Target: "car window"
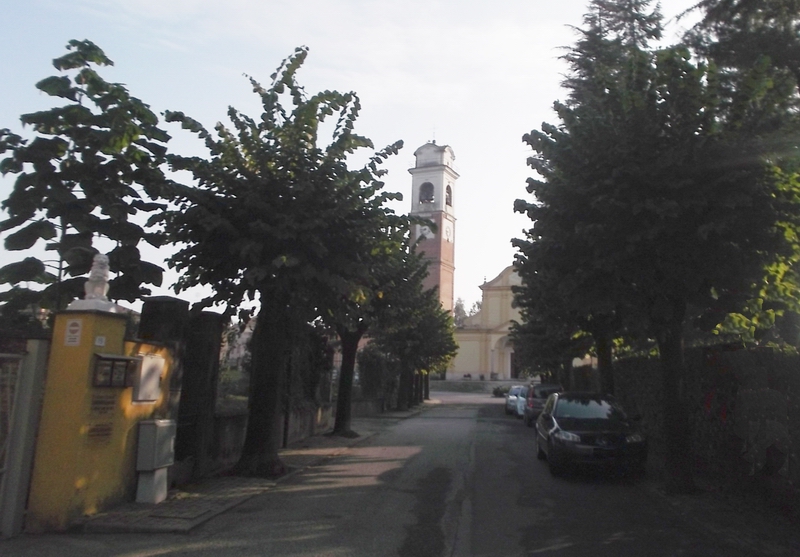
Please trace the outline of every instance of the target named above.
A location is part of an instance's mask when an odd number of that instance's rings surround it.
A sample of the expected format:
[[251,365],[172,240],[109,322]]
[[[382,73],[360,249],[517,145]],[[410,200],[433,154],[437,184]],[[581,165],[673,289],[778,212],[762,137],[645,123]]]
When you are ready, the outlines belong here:
[[602,419],[609,419],[622,420],[626,419],[624,411],[617,405],[605,400],[599,399],[565,399],[561,398],[555,408],[554,416],[558,418]]

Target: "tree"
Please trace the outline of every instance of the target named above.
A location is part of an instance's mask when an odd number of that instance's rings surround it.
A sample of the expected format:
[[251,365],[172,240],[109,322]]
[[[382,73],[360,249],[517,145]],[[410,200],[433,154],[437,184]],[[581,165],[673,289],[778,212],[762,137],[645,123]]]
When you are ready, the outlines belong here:
[[0,281],[14,285],[30,282],[47,286],[41,291],[18,287],[4,293],[1,299],[11,308],[33,305],[54,310],[62,309],[72,298],[81,295],[84,278],[75,278],[88,272],[97,249],[94,242],[102,237],[115,245],[108,254],[111,271],[117,274],[110,282],[109,298],[132,301],[150,292],[143,284],[161,285],[163,269],[141,259],[138,244],[143,240],[157,247],[161,245],[158,234],[146,230],[133,220],[138,214],[162,210],[166,205],[158,202],[165,180],[160,167],[165,162],[167,134],[158,127],[158,119],[146,104],[131,95],[122,84],[105,82],[93,67],[114,64],[93,42],[72,40],[67,47],[69,53],[53,61],[54,66],[65,75],[47,77],[35,85],[47,95],[68,101],[66,105],[21,116],[22,125],[30,126],[36,135],[31,141],[4,129],[0,131],[0,154],[9,153],[0,163],[0,173],[17,175],[11,195],[1,204],[9,217],[0,224],[0,231],[12,232],[5,238],[5,248],[12,251],[27,250],[44,240],[46,250],[55,252],[56,261],[53,266],[33,256],[0,268]]
[[[516,291],[516,301],[527,322],[514,327],[514,334],[520,341],[524,336],[535,342],[527,350],[543,348],[548,366],[585,354],[588,347],[581,331],[591,336],[597,356],[603,392],[614,393],[612,343],[622,332],[625,297],[614,274],[616,270],[584,263],[593,258],[597,250],[595,232],[604,217],[594,196],[576,195],[576,188],[593,186],[596,182],[607,179],[608,161],[615,156],[616,145],[609,142],[609,133],[628,134],[626,118],[637,118],[638,95],[652,61],[644,50],[650,41],[661,38],[661,17],[658,10],[647,12],[649,0],[594,0],[584,20],[586,27],[575,46],[564,57],[573,69],[564,83],[570,93],[567,102],[554,105],[564,124],[560,127],[545,125],[542,131],[533,131],[522,138],[539,154],[528,161],[545,181],[529,180],[528,192],[535,193],[537,202],[516,201],[515,210],[527,214],[536,224],[523,238],[511,241],[519,251],[514,263],[526,287]],[[571,169],[562,171],[568,163]]]
[[457,328],[463,327],[467,314],[464,304],[464,300],[462,298],[458,298],[456,301],[453,309],[454,323]]
[[[380,211],[380,204],[391,196],[379,192],[383,184],[377,179],[380,163],[400,147],[396,144],[374,154],[365,167],[354,171],[347,168],[347,156],[360,148],[372,148],[372,143],[352,130],[361,105],[355,94],[326,91],[308,97],[296,80],[296,73],[306,57],[308,49],[300,48],[279,67],[267,89],[251,78],[253,89],[262,101],[263,114],[255,120],[230,107],[228,113],[233,129],[217,124],[216,138],[199,123],[180,112],[167,113],[167,120],[178,122],[204,140],[210,158],[172,156],[169,160],[173,170],[191,172],[198,185],[173,185],[172,194],[176,209],[164,214],[166,236],[184,245],[169,262],[182,275],[177,284],[178,290],[200,285],[212,286],[213,292],[196,307],[223,304],[231,314],[251,300],[258,310],[253,333],[248,427],[241,457],[236,469],[240,474],[270,476],[279,475],[285,469],[277,453],[281,445],[280,418],[293,332],[327,313],[331,299],[359,300],[366,292],[358,278],[367,276],[368,267],[360,263],[363,232],[351,233],[351,228],[359,225],[368,210]],[[323,143],[319,126],[334,113],[339,116],[329,142]],[[288,98],[292,109],[285,108],[282,100]]]
[[[584,356],[591,348],[588,335],[581,333],[576,310],[569,307],[570,298],[564,296],[556,284],[545,284],[544,280],[546,276],[557,277],[556,273],[547,273],[547,266],[542,267],[537,271],[531,262],[539,243],[516,239],[512,242],[520,252],[515,257],[515,265],[522,280],[522,285],[514,287],[515,305],[519,308],[521,321],[512,323],[510,334],[514,347],[516,360],[523,369],[527,369],[532,374],[549,374],[554,376],[570,368],[573,358]],[[585,307],[579,307],[579,311],[585,311]]]
[[787,72],[792,76],[792,81],[796,86],[800,85],[800,2],[796,0],[700,0],[690,11],[702,9],[703,17],[687,34],[686,41],[701,54],[714,61],[717,66],[734,71],[750,68],[760,63],[764,56],[769,58],[771,69],[776,75]]
[[336,418],[333,431],[333,435],[356,436],[351,427],[352,390],[357,352],[361,339],[384,318],[392,299],[396,297],[396,285],[401,282],[415,260],[409,258],[407,242],[410,226],[408,218],[390,214],[381,203],[374,206],[373,220],[369,221],[369,211],[363,210],[364,218],[359,221],[361,227],[360,231],[350,230],[358,235],[359,248],[355,251],[360,254],[359,263],[363,267],[352,277],[359,286],[359,296],[338,296],[332,300],[324,318],[336,330],[341,342],[342,355],[337,400]]
[[[662,389],[669,489],[676,491],[691,490],[689,406],[683,386],[688,379],[683,361],[684,330],[693,308],[721,317],[739,308],[762,288],[771,265],[788,263],[796,252],[798,218],[796,181],[781,168],[787,153],[775,150],[774,136],[796,126],[787,90],[772,80],[767,66],[752,67],[735,91],[728,88],[714,65],[694,60],[688,48],[680,45],[655,51],[620,37],[605,37],[600,27],[589,27],[593,50],[577,49],[571,53],[570,102],[555,105],[562,125],[547,125],[527,137],[536,154],[530,162],[544,180],[530,180],[528,189],[535,197],[535,202],[517,206],[535,220],[532,241],[555,249],[569,264],[556,270],[587,273],[603,290],[597,298],[584,279],[579,285],[589,301],[622,307],[636,317],[625,322],[640,321],[657,341],[663,369]],[[603,13],[604,2],[591,4]]]
[[407,274],[396,284],[383,312],[383,321],[374,333],[372,340],[380,350],[394,358],[398,363],[400,370],[397,408],[404,411],[418,402],[419,398],[414,396],[415,376],[443,371],[457,351],[454,335],[454,325],[452,315],[441,307],[437,289],[423,290],[421,281],[427,273],[426,268],[418,254],[414,253],[412,272]]

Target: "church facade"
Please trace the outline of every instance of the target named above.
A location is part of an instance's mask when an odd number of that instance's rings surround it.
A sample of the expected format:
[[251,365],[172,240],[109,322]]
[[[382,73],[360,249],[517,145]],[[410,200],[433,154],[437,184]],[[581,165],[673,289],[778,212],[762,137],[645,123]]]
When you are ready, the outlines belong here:
[[464,325],[456,330],[455,338],[459,347],[458,352],[447,371],[447,380],[478,379],[499,380],[516,378],[517,374],[514,358],[514,348],[508,337],[512,321],[520,321],[520,311],[514,307],[512,287],[521,284],[521,279],[513,266],[509,266],[496,277],[480,287],[482,291],[481,310],[475,314],[465,319]]

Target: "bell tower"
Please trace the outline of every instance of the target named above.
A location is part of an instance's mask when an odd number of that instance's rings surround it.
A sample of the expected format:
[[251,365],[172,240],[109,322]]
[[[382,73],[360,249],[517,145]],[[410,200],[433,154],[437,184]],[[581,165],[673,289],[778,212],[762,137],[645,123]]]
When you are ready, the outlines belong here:
[[459,176],[453,165],[455,157],[451,146],[438,146],[435,141],[426,144],[417,149],[414,154],[416,160],[414,168],[409,169],[412,179],[412,199],[411,214],[432,221],[436,228],[416,225],[413,231],[413,240],[419,239],[418,247],[428,262],[429,274],[425,282],[425,288],[437,287],[442,305],[447,311],[452,311],[454,304],[454,269],[455,215],[454,207],[455,191],[455,182]]

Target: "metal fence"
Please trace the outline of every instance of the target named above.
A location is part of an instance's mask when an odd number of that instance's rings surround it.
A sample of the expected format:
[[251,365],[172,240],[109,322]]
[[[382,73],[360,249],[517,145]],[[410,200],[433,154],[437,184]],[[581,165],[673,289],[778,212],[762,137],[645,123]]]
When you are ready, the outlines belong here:
[[12,436],[14,408],[16,399],[19,374],[23,356],[16,354],[0,354],[0,485],[2,485],[8,463],[7,457]]
[[23,526],[25,506],[33,462],[33,455],[46,372],[49,342],[45,340],[22,341],[21,353],[0,353],[0,537],[8,537],[20,533]]

